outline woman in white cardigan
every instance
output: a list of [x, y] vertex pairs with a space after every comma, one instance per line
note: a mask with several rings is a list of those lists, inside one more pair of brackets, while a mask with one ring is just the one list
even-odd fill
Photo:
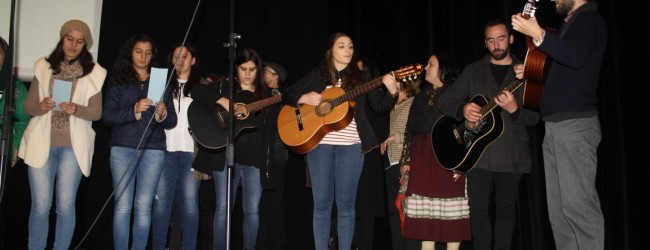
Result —
[[[68, 249], [74, 232], [75, 224], [75, 198], [82, 175], [89, 176], [94, 148], [95, 133], [92, 128], [92, 122], [100, 119], [102, 111], [102, 88], [107, 71], [95, 61], [89, 49], [92, 45], [92, 37], [87, 24], [79, 20], [69, 20], [62, 26], [58, 44], [49, 56], [37, 60], [34, 67], [35, 73], [24, 106], [25, 112], [32, 116], [21, 141], [19, 155], [28, 166], [28, 172], [32, 201], [29, 223], [29, 249], [44, 249], [47, 243], [49, 214], [54, 191], [56, 191], [56, 210], [57, 216], [54, 249]], [[71, 86], [70, 99], [56, 103], [52, 98], [55, 79]]]

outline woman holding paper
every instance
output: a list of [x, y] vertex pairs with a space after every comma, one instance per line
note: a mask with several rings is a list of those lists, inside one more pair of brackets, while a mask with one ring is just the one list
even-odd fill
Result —
[[[156, 54], [154, 43], [150, 36], [143, 34], [137, 34], [128, 39], [121, 48], [110, 77], [106, 90], [102, 120], [111, 130], [110, 147], [111, 145], [110, 160], [114, 190], [114, 208], [113, 231], [115, 249], [145, 249], [149, 236], [153, 200], [164, 165], [166, 142], [165, 129], [176, 127], [177, 117], [169, 89], [165, 89], [163, 97], [147, 97], [149, 89], [155, 85], [164, 86], [167, 72], [162, 71], [162, 75], [156, 75], [160, 70], [151, 67], [151, 63]], [[130, 231], [130, 220], [132, 209], [134, 213], [133, 227]], [[129, 234], [131, 230], [133, 235], [131, 248], [129, 246]]]
[[[90, 173], [94, 146], [95, 133], [92, 128], [92, 122], [100, 119], [102, 111], [102, 88], [107, 71], [95, 61], [89, 50], [93, 42], [91, 32], [86, 24], [79, 20], [69, 20], [61, 28], [59, 42], [49, 56], [37, 60], [34, 67], [34, 76], [24, 106], [24, 111], [32, 117], [24, 133], [19, 151], [19, 157], [23, 158], [28, 167], [28, 172], [32, 201], [29, 222], [29, 249], [44, 249], [47, 244], [49, 214], [54, 191], [56, 189], [56, 210], [57, 216], [54, 249], [69, 249], [76, 222], [75, 201], [77, 191], [82, 175], [87, 177]], [[66, 101], [56, 102], [51, 99], [54, 82], [72, 85]], [[53, 110], [56, 106], [59, 110]]]

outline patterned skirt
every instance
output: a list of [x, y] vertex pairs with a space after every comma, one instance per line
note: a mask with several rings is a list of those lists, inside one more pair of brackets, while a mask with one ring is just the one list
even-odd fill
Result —
[[466, 188], [466, 181], [465, 176], [461, 176], [458, 180], [454, 181], [452, 172], [442, 168], [435, 157], [431, 145], [431, 133], [414, 135], [411, 146], [411, 162], [404, 206], [404, 212], [405, 216], [403, 232], [405, 237], [420, 240], [430, 240], [444, 242], [458, 242], [471, 239], [471, 232], [469, 218], [469, 209]]

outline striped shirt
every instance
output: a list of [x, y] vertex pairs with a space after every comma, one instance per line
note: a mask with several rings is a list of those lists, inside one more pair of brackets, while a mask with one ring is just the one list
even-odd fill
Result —
[[351, 145], [361, 143], [360, 137], [359, 137], [356, 123], [354, 118], [348, 126], [340, 130], [327, 133], [323, 139], [321, 140], [321, 144], [340, 145]]
[[[353, 118], [349, 125], [341, 130], [329, 132], [321, 141], [320, 144], [339, 145], [351, 145], [361, 143], [360, 137], [359, 137], [358, 133], [355, 119]], [[341, 79], [336, 83], [336, 87], [341, 87]], [[333, 87], [332, 85], [326, 87], [326, 89]]]

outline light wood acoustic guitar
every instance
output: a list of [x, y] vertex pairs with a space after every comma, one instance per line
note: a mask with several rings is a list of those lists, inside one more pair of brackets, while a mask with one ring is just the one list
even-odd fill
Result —
[[[288, 105], [283, 106], [279, 114], [277, 123], [279, 135], [282, 141], [295, 153], [300, 154], [307, 153], [317, 146], [327, 133], [345, 128], [353, 120], [353, 114], [354, 98], [361, 95], [382, 85], [382, 76], [346, 92], [345, 90], [339, 87], [332, 87], [327, 89], [321, 93], [322, 97], [322, 102], [315, 106], [305, 104], [298, 108]], [[392, 72], [398, 81], [406, 81], [415, 79], [423, 70], [422, 65], [417, 64], [401, 68]]]

